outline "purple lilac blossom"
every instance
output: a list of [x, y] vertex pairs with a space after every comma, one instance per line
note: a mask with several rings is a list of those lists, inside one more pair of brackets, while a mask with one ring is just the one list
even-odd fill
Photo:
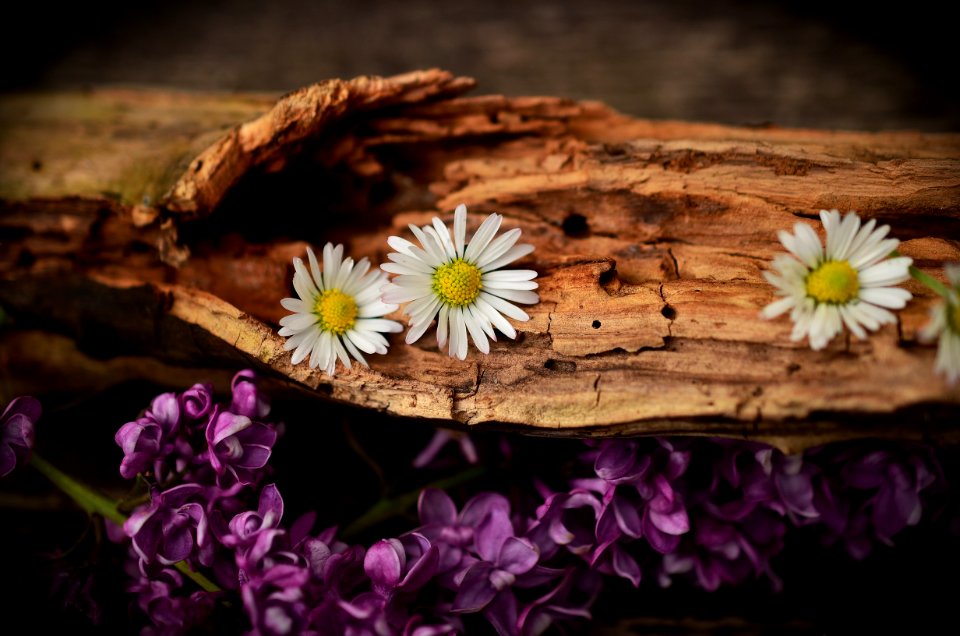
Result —
[[183, 484], [163, 492], [155, 491], [151, 494], [151, 504], [134, 512], [124, 524], [125, 533], [132, 539], [132, 546], [144, 564], [149, 564], [155, 561], [165, 565], [171, 565], [195, 555], [203, 565], [211, 565], [211, 545], [208, 533], [207, 519], [202, 500], [205, 488], [197, 484]]
[[[467, 615], [484, 616], [500, 635], [539, 635], [556, 623], [586, 619], [606, 574], [641, 583], [641, 562], [664, 586], [684, 577], [709, 590], [764, 575], [778, 585], [772, 566], [789, 527], [806, 526], [846, 545], [856, 557], [878, 541], [887, 543], [924, 513], [921, 494], [939, 475], [934, 459], [914, 451], [817, 451], [794, 457], [748, 442], [645, 439], [590, 442], [565, 489], [531, 488], [511, 496], [486, 491], [471, 498], [459, 512], [453, 498], [438, 489], [423, 489], [418, 501], [421, 526], [398, 537], [379, 540], [367, 549], [337, 541], [334, 527], [311, 536], [316, 514], [306, 514], [288, 527], [282, 525], [284, 504], [276, 484], [253, 488], [263, 479], [277, 434], [275, 427], [258, 421], [269, 414], [269, 403], [255, 386], [253, 372], [238, 372], [233, 381], [230, 407], [214, 405], [209, 385], [196, 384], [179, 396], [164, 393], [122, 437], [128, 475], [145, 472], [174, 456], [183, 485], [155, 492], [149, 505], [141, 506], [126, 524], [139, 563], [138, 602], [161, 634], [187, 630], [209, 607], [210, 595], [194, 595], [176, 572], [160, 567], [184, 559], [210, 567], [229, 594], [239, 592], [253, 634], [325, 634], [429, 636], [463, 632]], [[417, 462], [429, 463], [452, 435], [439, 432]], [[511, 502], [532, 513], [529, 517], [512, 511]]]
[[16, 398], [9, 403], [0, 417], [0, 478], [4, 477], [12, 472], [17, 466], [27, 462], [34, 443], [34, 425], [41, 415], [42, 410], [39, 401], [32, 397], [25, 396]]
[[217, 482], [220, 487], [228, 487], [235, 484], [250, 485], [257, 480], [257, 471], [265, 467], [278, 434], [270, 425], [253, 421], [249, 417], [219, 410], [217, 406], [211, 415], [206, 434], [209, 450], [209, 460], [217, 475]]
[[181, 410], [177, 396], [172, 393], [165, 393], [156, 397], [142, 417], [123, 425], [115, 435], [115, 441], [124, 452], [124, 458], [121, 463], [120, 472], [123, 477], [129, 479], [134, 478], [139, 473], [144, 473], [152, 469], [155, 475], [159, 475], [163, 472], [162, 461], [174, 450], [176, 437], [179, 431]]
[[143, 577], [129, 587], [129, 591], [138, 595], [138, 605], [153, 624], [141, 632], [142, 636], [182, 634], [202, 624], [213, 611], [214, 599], [208, 592], [196, 591], [187, 595], [177, 594], [184, 588], [182, 575], [173, 569], [164, 569], [149, 578]]

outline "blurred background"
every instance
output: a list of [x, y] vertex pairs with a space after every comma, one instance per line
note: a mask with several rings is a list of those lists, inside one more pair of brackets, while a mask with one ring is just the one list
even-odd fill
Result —
[[53, 12], [45, 3], [25, 3], [4, 11], [8, 37], [2, 38], [2, 90], [78, 88], [108, 84], [161, 86], [234, 91], [288, 91], [325, 78], [394, 73], [436, 66], [479, 79], [478, 93], [539, 94], [601, 100], [623, 112], [640, 117], [713, 121], [734, 124], [800, 126], [872, 130], [909, 128], [933, 132], [960, 129], [960, 94], [955, 71], [954, 22], [946, 17], [947, 5], [918, 0], [887, 13], [876, 3], [853, 4], [811, 0], [774, 3], [757, 0], [591, 0], [587, 2], [492, 0], [430, 1], [243, 0], [108, 2], [69, 4]]

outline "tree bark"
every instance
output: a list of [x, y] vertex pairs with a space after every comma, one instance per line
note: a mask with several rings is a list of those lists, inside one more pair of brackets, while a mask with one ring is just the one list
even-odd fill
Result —
[[[450, 424], [499, 426], [548, 435], [690, 434], [744, 436], [794, 451], [826, 441], [861, 436], [960, 438], [960, 393], [932, 373], [935, 349], [916, 340], [934, 296], [916, 283], [904, 284], [916, 297], [894, 324], [861, 341], [839, 337], [820, 353], [789, 340], [790, 320], [761, 321], [757, 313], [774, 295], [761, 274], [781, 249], [775, 233], [814, 220], [820, 208], [852, 209], [886, 224], [918, 266], [941, 279], [942, 263], [960, 259], [960, 135], [899, 132], [867, 133], [732, 127], [627, 118], [599, 104], [551, 98], [461, 97], [473, 81], [434, 70], [393, 77], [324, 82], [273, 101], [265, 97], [102, 91], [81, 94], [12, 96], [0, 99], [0, 237], [0, 302], [27, 339], [44, 329], [66, 333], [98, 357], [137, 354], [157, 359], [150, 376], [178, 377], [183, 367], [252, 366], [318, 397]], [[406, 225], [449, 215], [459, 202], [470, 208], [469, 229], [495, 210], [538, 249], [520, 265], [538, 270], [541, 302], [531, 308], [515, 342], [503, 339], [485, 356], [474, 351], [462, 363], [438, 351], [431, 333], [412, 346], [395, 337], [389, 353], [331, 377], [304, 365], [293, 366], [276, 331], [281, 298], [291, 295], [291, 258], [331, 240], [345, 242], [349, 254], [384, 261], [388, 235], [407, 235]], [[8, 354], [23, 362], [34, 348], [13, 345], [17, 331], [6, 334]], [[123, 366], [94, 361], [106, 378], [123, 376]]]

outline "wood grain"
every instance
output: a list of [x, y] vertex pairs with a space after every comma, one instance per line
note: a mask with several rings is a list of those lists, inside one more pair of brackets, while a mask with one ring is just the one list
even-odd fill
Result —
[[[960, 137], [954, 135], [734, 128], [693, 123], [633, 120], [600, 105], [552, 98], [461, 97], [472, 82], [437, 70], [395, 77], [336, 80], [289, 94], [259, 117], [245, 121], [264, 99], [232, 96], [223, 102], [247, 106], [230, 129], [207, 130], [209, 112], [226, 117], [216, 97], [104, 92], [86, 95], [105, 116], [99, 127], [71, 125], [86, 115], [66, 107], [50, 130], [76, 130], [102, 144], [85, 177], [68, 182], [21, 168], [33, 148], [45, 148], [46, 164], [84, 171], [75, 140], [63, 144], [38, 128], [4, 116], [0, 168], [12, 178], [1, 180], [3, 245], [0, 302], [19, 324], [67, 331], [90, 347], [145, 354], [183, 366], [252, 366], [327, 399], [450, 424], [501, 426], [536, 434], [618, 435], [674, 433], [745, 436], [794, 450], [832, 439], [862, 436], [959, 438], [960, 395], [932, 373], [935, 350], [915, 339], [933, 298], [917, 284], [906, 285], [916, 296], [898, 322], [862, 342], [841, 337], [820, 353], [789, 340], [789, 320], [762, 321], [757, 312], [774, 297], [761, 275], [780, 248], [775, 234], [799, 221], [813, 225], [820, 208], [853, 209], [891, 225], [904, 253], [938, 278], [944, 261], [960, 261]], [[283, 313], [278, 300], [290, 294], [290, 258], [328, 240], [344, 240], [350, 253], [382, 262], [390, 234], [408, 235], [407, 224], [445, 218], [461, 201], [471, 209], [470, 230], [494, 210], [538, 249], [520, 265], [538, 270], [541, 298], [514, 342], [502, 340], [485, 356], [474, 351], [462, 363], [439, 352], [430, 333], [410, 347], [396, 337], [387, 356], [374, 356], [373, 369], [340, 370], [334, 378], [291, 363], [274, 326]], [[17, 107], [47, 112], [60, 96], [7, 97], [0, 114]], [[123, 181], [144, 154], [169, 178]], [[169, 124], [141, 131], [134, 123], [141, 107]], [[195, 134], [175, 147], [156, 142], [187, 128]], [[184, 152], [214, 133], [220, 135], [184, 164]], [[107, 198], [99, 189], [110, 180], [120, 183]], [[139, 195], [145, 182], [153, 189], [149, 202]]]

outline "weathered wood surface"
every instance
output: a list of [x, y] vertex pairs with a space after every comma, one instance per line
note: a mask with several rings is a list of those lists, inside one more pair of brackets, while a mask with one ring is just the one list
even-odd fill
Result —
[[[544, 434], [680, 433], [749, 436], [793, 450], [831, 439], [868, 435], [956, 439], [960, 433], [960, 394], [932, 374], [934, 349], [915, 340], [933, 298], [916, 284], [906, 284], [917, 297], [893, 325], [864, 341], [838, 339], [821, 353], [789, 341], [790, 321], [762, 322], [757, 313], [774, 295], [760, 275], [780, 248], [775, 233], [826, 208], [853, 209], [892, 225], [905, 253], [936, 277], [943, 262], [960, 258], [960, 136], [897, 132], [872, 134], [642, 121], [621, 116], [601, 105], [550, 98], [460, 97], [473, 83], [437, 70], [390, 77], [327, 82], [288, 95], [271, 107], [264, 97], [125, 92], [10, 97], [0, 101], [1, 301], [17, 324], [66, 331], [95, 353], [146, 354], [179, 366], [252, 365], [318, 395], [400, 415], [471, 425], [491, 424]], [[541, 299], [515, 341], [495, 343], [488, 357], [473, 351], [463, 363], [440, 353], [430, 333], [411, 347], [396, 336], [388, 356], [373, 356], [373, 368], [341, 371], [332, 379], [303, 365], [293, 367], [276, 332], [280, 298], [290, 294], [291, 257], [328, 240], [343, 241], [352, 255], [384, 260], [387, 238], [464, 202], [474, 229], [488, 212], [498, 211], [538, 249], [521, 264], [540, 271]]]

